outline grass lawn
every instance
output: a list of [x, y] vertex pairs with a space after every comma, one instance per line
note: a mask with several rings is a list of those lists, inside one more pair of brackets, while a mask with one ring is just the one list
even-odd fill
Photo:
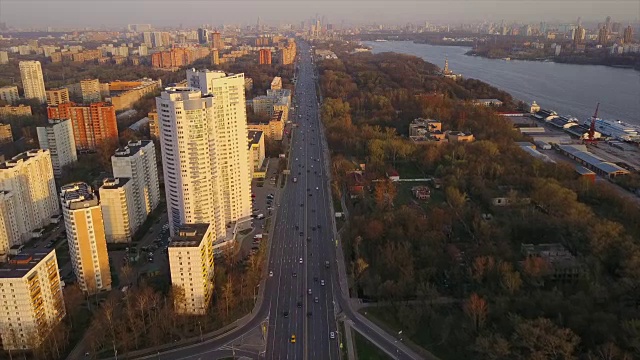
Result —
[[414, 164], [398, 162], [396, 168], [401, 178], [406, 179], [424, 178], [425, 174], [417, 168]]
[[354, 336], [357, 353], [357, 358], [360, 360], [386, 360], [391, 358], [361, 335], [358, 332], [354, 331]]

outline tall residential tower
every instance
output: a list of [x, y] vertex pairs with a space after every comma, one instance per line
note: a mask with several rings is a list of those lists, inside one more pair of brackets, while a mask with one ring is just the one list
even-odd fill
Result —
[[24, 90], [25, 98], [30, 99], [38, 99], [41, 103], [45, 103], [47, 100], [43, 75], [40, 61], [19, 61], [19, 67]]

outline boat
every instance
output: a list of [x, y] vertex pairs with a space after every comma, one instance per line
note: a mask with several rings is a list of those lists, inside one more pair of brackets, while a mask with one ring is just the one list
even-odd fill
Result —
[[[636, 142], [640, 140], [640, 126], [631, 125], [618, 120], [608, 120], [599, 118], [595, 118], [595, 130], [601, 133], [602, 135], [615, 138], [619, 140]], [[591, 123], [591, 119], [587, 119], [582, 123], [589, 127]]]
[[387, 40], [385, 39], [376, 39], [375, 42], [387, 42]]
[[506, 58], [502, 58], [502, 60], [506, 61], [510, 61], [512, 59], [509, 57], [504, 57]]

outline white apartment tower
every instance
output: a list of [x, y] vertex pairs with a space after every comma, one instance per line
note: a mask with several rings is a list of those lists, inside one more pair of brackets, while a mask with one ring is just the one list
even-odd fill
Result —
[[216, 240], [225, 238], [226, 232], [225, 225], [227, 220], [223, 203], [219, 161], [221, 155], [218, 151], [217, 136], [220, 132], [215, 121], [214, 97], [210, 96], [203, 97], [199, 89], [186, 87], [171, 87], [164, 90], [156, 100], [158, 115], [165, 189], [171, 235], [175, 235], [178, 228], [184, 224], [206, 223], [211, 225]]
[[184, 302], [174, 304], [179, 313], [194, 315], [200, 315], [205, 313], [209, 305], [214, 288], [213, 277], [214, 264], [213, 243], [215, 236], [213, 229], [209, 224], [189, 224], [179, 226], [168, 247], [168, 252], [172, 285], [184, 292]]
[[0, 263], [4, 259], [9, 252], [10, 247], [20, 243], [20, 235], [18, 230], [14, 204], [13, 194], [8, 191], [0, 190]]
[[77, 161], [77, 155], [74, 135], [70, 120], [49, 120], [49, 125], [42, 127], [37, 127], [37, 132], [39, 144], [41, 149], [45, 149], [50, 151], [54, 176], [61, 177], [64, 166], [68, 165]]
[[133, 193], [133, 181], [129, 178], [108, 178], [103, 181], [103, 185], [100, 187], [99, 192], [105, 230], [105, 235], [107, 243], [115, 243], [130, 242], [135, 232], [139, 227], [138, 218], [135, 213], [136, 208]]
[[123, 178], [131, 178], [133, 195], [135, 203], [135, 220], [132, 225], [135, 229], [144, 222], [147, 217], [157, 206], [160, 200], [160, 196], [156, 158], [155, 147], [152, 141], [148, 140], [141, 140], [137, 141], [130, 141], [126, 147], [117, 149], [115, 153], [111, 158], [114, 177]]
[[19, 154], [5, 162], [0, 164], [0, 190], [8, 191], [12, 193], [17, 226], [20, 237], [20, 243], [24, 243], [31, 238], [31, 231], [49, 225], [51, 217], [60, 213], [60, 208], [56, 193], [56, 189], [51, 158], [49, 150], [35, 149]]
[[89, 294], [111, 289], [111, 278], [104, 226], [101, 206], [91, 187], [85, 183], [80, 182], [66, 185], [61, 188], [60, 200], [61, 200], [72, 266], [75, 275], [82, 290]]
[[235, 222], [247, 220], [251, 213], [251, 176], [247, 162], [249, 157], [248, 150], [246, 143], [248, 135], [244, 83], [244, 74], [227, 75], [220, 71], [198, 70], [192, 69], [187, 71], [187, 82], [189, 86], [199, 88], [204, 97], [213, 95], [214, 101], [214, 120], [216, 124], [216, 150], [220, 172], [218, 176], [222, 187], [225, 216], [228, 222]]
[[3, 298], [0, 302], [0, 323], [2, 346], [4, 350], [28, 350], [39, 344], [58, 323], [62, 320], [66, 313], [55, 250], [51, 249], [46, 251], [29, 249], [12, 258], [6, 263], [0, 265], [0, 292]]
[[46, 98], [45, 86], [43, 76], [41, 65], [40, 61], [20, 61], [19, 66], [25, 97], [27, 99], [38, 99], [41, 103], [45, 103], [47, 99]]

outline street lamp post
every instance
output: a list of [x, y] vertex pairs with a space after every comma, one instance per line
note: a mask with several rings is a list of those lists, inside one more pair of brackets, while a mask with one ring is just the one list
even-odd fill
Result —
[[200, 321], [198, 321], [200, 336], [200, 342], [203, 342], [203, 336], [202, 329]]

